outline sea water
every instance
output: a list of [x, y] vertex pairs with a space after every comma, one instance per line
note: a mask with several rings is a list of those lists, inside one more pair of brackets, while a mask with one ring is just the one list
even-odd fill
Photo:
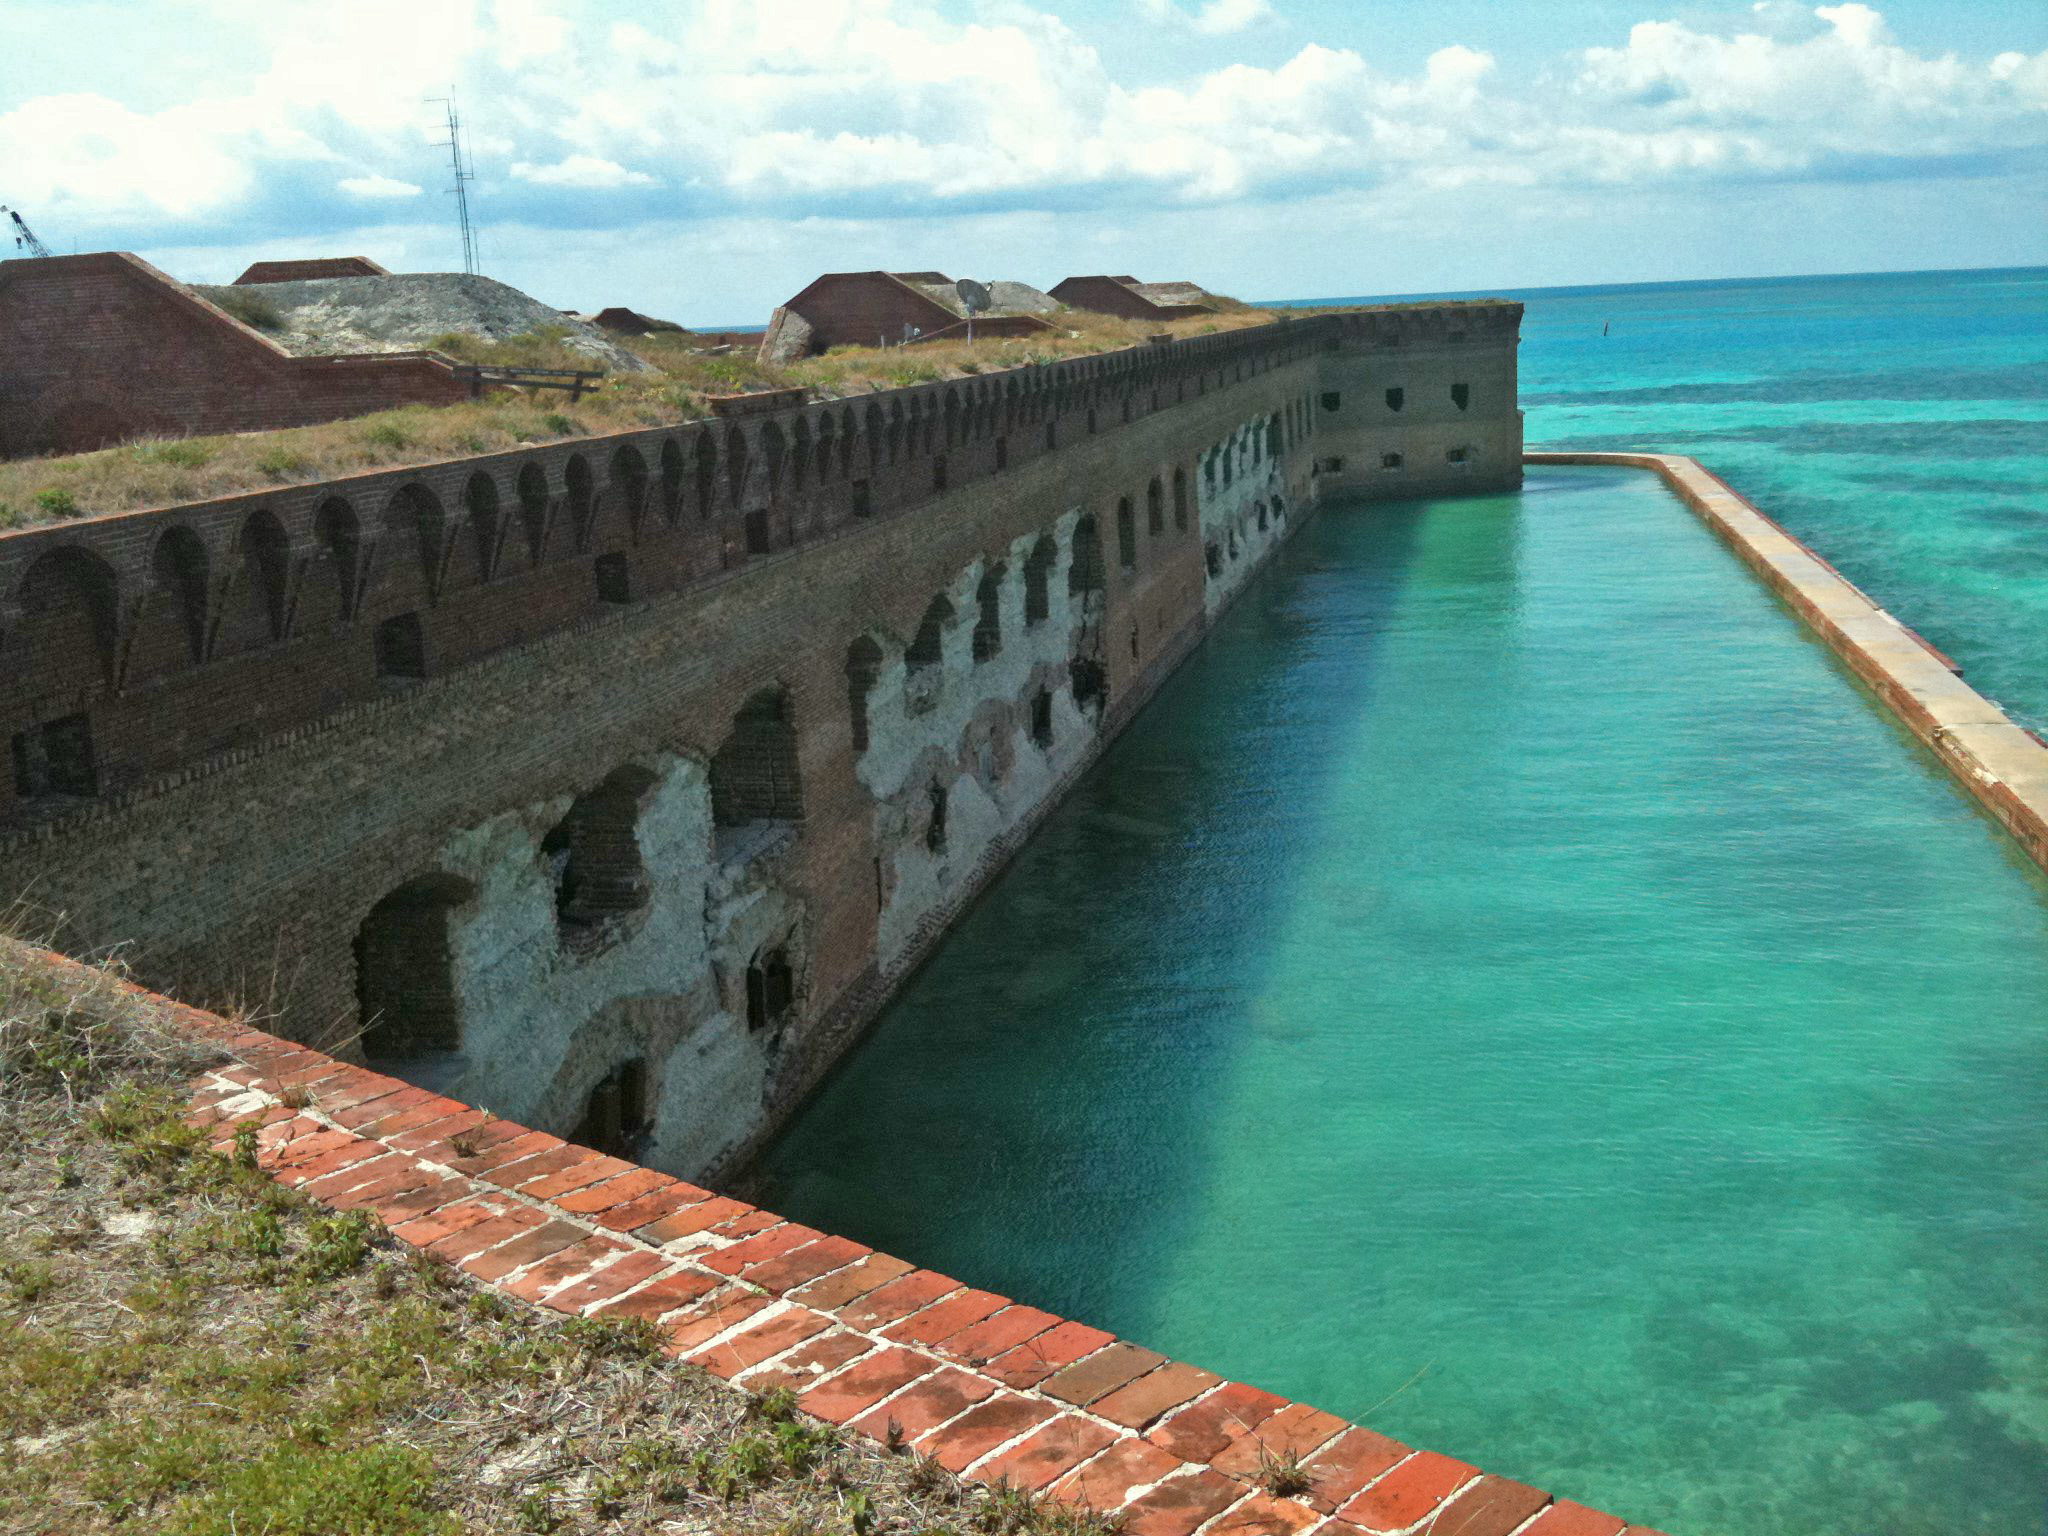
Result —
[[[1537, 470], [1522, 495], [1401, 505], [1326, 504], [1085, 780], [763, 1160], [760, 1196], [785, 1213], [1455, 1456], [1686, 1536], [1881, 1536], [2039, 1530], [2048, 1436], [2048, 881], [1655, 479], [1639, 472]], [[2041, 529], [2016, 518], [2042, 447], [2019, 381], [1995, 404], [1992, 365], [1957, 405], [1896, 399], [1914, 369], [1969, 370], [1911, 333], [1883, 360], [1876, 317], [1811, 319], [1792, 285], [1761, 285], [1749, 298], [1532, 296], [1524, 377], [1531, 440], [1695, 451], [1950, 651], [2020, 714], [2045, 707]], [[1671, 335], [1626, 366], [1596, 347], [1598, 322]], [[1853, 399], [1843, 360], [1860, 334], [1872, 392]], [[1906, 418], [1954, 460], [1894, 451]], [[1753, 341], [1766, 314], [1788, 348], [1775, 368]], [[1883, 279], [1936, 293], [1976, 279]]]

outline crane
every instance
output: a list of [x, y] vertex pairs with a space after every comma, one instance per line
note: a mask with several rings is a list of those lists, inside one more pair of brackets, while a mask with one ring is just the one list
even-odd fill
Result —
[[19, 211], [0, 205], [0, 212], [8, 215], [15, 229], [14, 242], [17, 247], [26, 249], [31, 257], [48, 258], [53, 254], [36, 235]]

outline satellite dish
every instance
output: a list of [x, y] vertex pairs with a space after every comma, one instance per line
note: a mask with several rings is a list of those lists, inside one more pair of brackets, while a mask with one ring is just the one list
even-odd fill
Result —
[[993, 307], [993, 300], [986, 286], [972, 278], [964, 278], [957, 281], [955, 285], [959, 298], [970, 316], [987, 311]]

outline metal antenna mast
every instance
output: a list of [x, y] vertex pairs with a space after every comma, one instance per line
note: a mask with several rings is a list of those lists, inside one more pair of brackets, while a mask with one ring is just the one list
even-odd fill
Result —
[[475, 178], [472, 160], [466, 156], [461, 135], [461, 126], [452, 86], [450, 97], [434, 99], [444, 104], [448, 137], [439, 145], [450, 150], [454, 194], [456, 198], [463, 254], [463, 270], [470, 275], [477, 274], [476, 242], [468, 204], [467, 184]]
[[19, 248], [25, 248], [31, 257], [48, 258], [53, 254], [35, 234], [19, 211], [0, 205], [0, 213], [6, 213], [14, 226], [14, 243]]

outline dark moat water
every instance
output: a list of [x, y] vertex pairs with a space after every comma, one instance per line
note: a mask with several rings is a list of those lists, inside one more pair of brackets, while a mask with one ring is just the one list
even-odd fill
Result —
[[1693, 1536], [2010, 1532], [2038, 1529], [2048, 1415], [2048, 882], [1662, 487], [1644, 473], [1553, 469], [1518, 497], [1322, 511], [1276, 561], [969, 918], [766, 1159], [762, 1198], [790, 1215], [1559, 1492]]

